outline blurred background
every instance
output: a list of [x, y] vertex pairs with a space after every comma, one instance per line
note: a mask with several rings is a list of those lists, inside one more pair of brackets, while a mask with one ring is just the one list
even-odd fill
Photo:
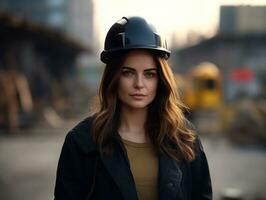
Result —
[[209, 162], [215, 200], [226, 199], [266, 200], [266, 194], [266, 43], [266, 1], [231, 0], [166, 0], [162, 1], [118, 0], [44, 0], [40, 1], [30, 0], [0, 0], [0, 200], [42, 200], [53, 199], [53, 194], [57, 162], [66, 133], [79, 121], [92, 113], [97, 105], [96, 95], [104, 65], [100, 62], [99, 55], [103, 48], [104, 38], [111, 25], [123, 16], [139, 15], [152, 22], [165, 37], [172, 52], [169, 62], [174, 72], [182, 100], [189, 109], [184, 111], [187, 117], [194, 123], [203, 143]]

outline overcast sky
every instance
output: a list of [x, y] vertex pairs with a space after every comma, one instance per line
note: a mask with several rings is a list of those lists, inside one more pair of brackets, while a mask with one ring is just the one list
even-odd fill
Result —
[[141, 16], [145, 18], [150, 22], [154, 24], [158, 31], [166, 37], [168, 43], [170, 43], [174, 34], [177, 39], [183, 41], [186, 37], [188, 32], [196, 32], [205, 35], [209, 37], [215, 34], [218, 26], [219, 18], [219, 9], [220, 5], [242, 5], [240, 4], [249, 5], [266, 5], [266, 0], [94, 0], [96, 29], [98, 33], [97, 35], [100, 39], [100, 48], [102, 48], [105, 36], [111, 25], [124, 16]]

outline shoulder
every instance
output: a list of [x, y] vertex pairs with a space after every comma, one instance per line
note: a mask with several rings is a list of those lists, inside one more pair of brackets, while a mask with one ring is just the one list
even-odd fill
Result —
[[92, 137], [91, 130], [92, 124], [95, 117], [94, 116], [90, 116], [81, 121], [68, 132], [65, 139], [65, 143], [72, 143], [72, 145], [74, 145], [80, 150], [84, 153], [88, 153], [96, 150], [96, 145]]
[[201, 169], [204, 168], [208, 167], [206, 155], [200, 138], [199, 135], [196, 134], [196, 137], [194, 142], [194, 146], [195, 158], [191, 163], [192, 167]]
[[195, 138], [193, 144], [193, 149], [197, 156], [198, 153], [199, 155], [199, 153], [204, 151], [203, 148], [200, 137], [197, 133], [197, 131], [195, 125], [190, 121], [186, 119], [185, 120], [185, 125], [187, 129], [191, 130], [193, 135], [194, 135]]
[[193, 189], [192, 195], [193, 193], [192, 199], [197, 199], [197, 198], [209, 200], [212, 199], [212, 187], [210, 174], [209, 167], [206, 155], [204, 151], [204, 149], [199, 136], [197, 134], [195, 141], [195, 152], [196, 156], [195, 159], [191, 162], [190, 166], [193, 184]]

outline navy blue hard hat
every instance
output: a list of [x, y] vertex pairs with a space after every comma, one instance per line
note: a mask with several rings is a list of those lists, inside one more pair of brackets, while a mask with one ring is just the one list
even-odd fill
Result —
[[105, 39], [104, 49], [101, 54], [101, 62], [107, 63], [111, 60], [115, 53], [117, 53], [133, 49], [144, 49], [151, 50], [159, 56], [168, 59], [170, 55], [170, 51], [167, 48], [166, 41], [162, 41], [161, 37], [156, 31], [154, 27], [146, 22], [146, 20], [140, 17], [124, 17], [114, 24], [112, 26], [109, 30]]

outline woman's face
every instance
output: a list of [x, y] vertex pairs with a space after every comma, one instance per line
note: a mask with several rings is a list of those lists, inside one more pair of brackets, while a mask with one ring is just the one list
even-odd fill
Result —
[[154, 99], [156, 95], [157, 88], [158, 82], [158, 76], [156, 63], [154, 59], [150, 53], [146, 51], [142, 50], [136, 50], [129, 52], [126, 56], [124, 63], [122, 65], [118, 85], [118, 96], [123, 106], [128, 107], [132, 109], [146, 108]]

